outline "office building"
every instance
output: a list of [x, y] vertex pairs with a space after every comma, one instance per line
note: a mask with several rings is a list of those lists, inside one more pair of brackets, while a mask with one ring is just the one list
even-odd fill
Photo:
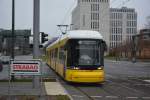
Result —
[[109, 14], [110, 16], [109, 9], [109, 2], [111, 1], [107, 0], [78, 0], [78, 2], [76, 8], [73, 10], [72, 15], [72, 25], [73, 23], [72, 29], [75, 30], [94, 30], [100, 32], [106, 41], [106, 42], [109, 47], [109, 40], [110, 34], [109, 29], [110, 31], [109, 24]]
[[135, 9], [127, 8], [128, 7], [124, 7], [120, 8], [110, 8], [110, 48], [115, 48], [120, 45], [124, 45], [123, 44], [132, 40], [132, 36], [136, 34], [137, 34], [137, 12], [136, 14]]

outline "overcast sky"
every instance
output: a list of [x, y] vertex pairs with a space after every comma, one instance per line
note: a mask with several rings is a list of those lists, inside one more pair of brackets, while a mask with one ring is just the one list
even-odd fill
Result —
[[[70, 18], [72, 9], [76, 6], [76, 0], [41, 0], [40, 3], [41, 1], [40, 7], [41, 5], [40, 16], [40, 31], [43, 31], [47, 33], [51, 36], [55, 36], [59, 34], [57, 33], [56, 33], [58, 29], [56, 25], [61, 24], [70, 24]], [[33, 0], [15, 0], [16, 4], [16, 12], [15, 21], [16, 29], [32, 29], [33, 20]], [[111, 7], [121, 7], [122, 5], [125, 6], [133, 8], [135, 8], [138, 14], [138, 29], [144, 27], [144, 24], [146, 24], [146, 16], [150, 15], [150, 0], [111, 0], [111, 4], [110, 2]], [[11, 7], [12, 0], [0, 0], [0, 28], [11, 29]], [[130, 2], [127, 2], [128, 1]]]

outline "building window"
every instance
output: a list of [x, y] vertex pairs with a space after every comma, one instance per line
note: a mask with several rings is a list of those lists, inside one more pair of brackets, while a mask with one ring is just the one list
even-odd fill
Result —
[[91, 13], [91, 20], [99, 20], [99, 13]]
[[127, 15], [127, 19], [130, 20], [136, 20], [137, 19], [137, 15], [134, 13], [128, 13]]
[[91, 11], [99, 11], [99, 4], [91, 4]]
[[133, 32], [135, 33], [132, 34], [136, 34], [137, 32], [136, 28], [133, 28]]
[[99, 22], [91, 22], [91, 29], [99, 29]]
[[128, 35], [129, 33], [130, 35], [130, 28], [128, 28], [126, 30]]
[[83, 26], [85, 26], [85, 15], [83, 15]]

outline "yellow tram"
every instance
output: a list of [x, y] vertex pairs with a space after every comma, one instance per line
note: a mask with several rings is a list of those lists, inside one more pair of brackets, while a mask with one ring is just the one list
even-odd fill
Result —
[[71, 82], [84, 83], [99, 83], [104, 82], [104, 52], [105, 46], [106, 46], [102, 36], [99, 32], [95, 31], [80, 30], [76, 30], [74, 31], [69, 31], [65, 34], [60, 37], [55, 41], [47, 46], [46, 51], [46, 60], [48, 65], [54, 70], [62, 77], [67, 81]]

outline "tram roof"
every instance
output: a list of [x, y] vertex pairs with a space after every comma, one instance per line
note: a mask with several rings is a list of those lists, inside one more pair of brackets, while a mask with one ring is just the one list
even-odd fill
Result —
[[49, 47], [59, 42], [60, 41], [68, 38], [69, 39], [103, 39], [103, 37], [99, 32], [90, 30], [71, 30], [73, 31], [69, 31], [65, 34], [60, 36], [57, 40], [50, 44], [49, 44], [48, 48]]
[[72, 31], [68, 31], [64, 36], [63, 34], [62, 39], [66, 38], [73, 39], [82, 39], [80, 38], [85, 39], [103, 39], [102, 35], [98, 32], [97, 31], [85, 30], [74, 30]]

